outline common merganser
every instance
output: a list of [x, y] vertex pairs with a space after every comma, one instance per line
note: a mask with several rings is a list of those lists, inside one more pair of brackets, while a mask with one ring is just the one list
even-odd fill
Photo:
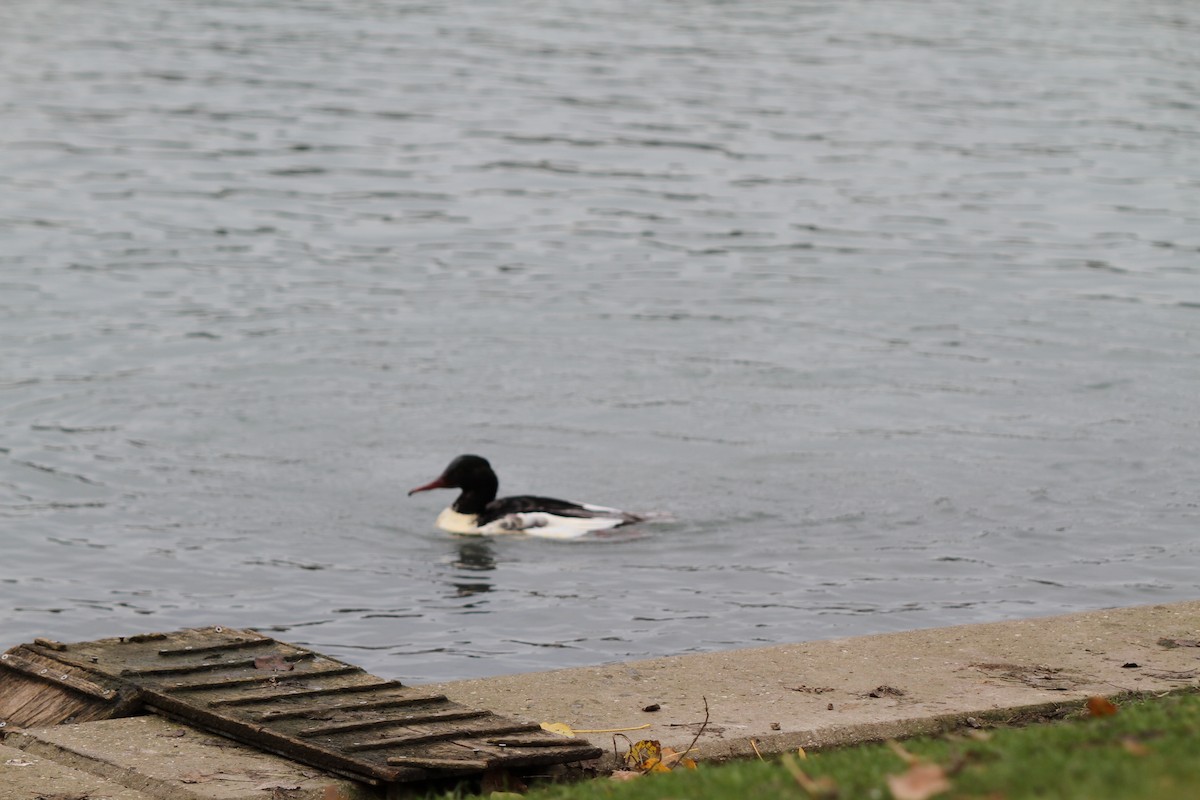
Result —
[[485, 535], [520, 533], [547, 538], [568, 539], [580, 537], [590, 532], [604, 530], [640, 521], [647, 517], [613, 508], [535, 496], [513, 496], [496, 499], [498, 480], [488, 461], [478, 455], [461, 455], [453, 460], [437, 479], [409, 491], [408, 495], [440, 488], [457, 488], [462, 490], [458, 498], [437, 516], [436, 525], [442, 530], [459, 534]]

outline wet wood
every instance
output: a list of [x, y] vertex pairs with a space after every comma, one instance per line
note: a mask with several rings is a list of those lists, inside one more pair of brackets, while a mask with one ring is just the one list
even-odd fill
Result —
[[216, 627], [68, 644], [39, 642], [10, 655], [11, 665], [0, 674], [17, 675], [43, 692], [50, 688], [88, 699], [111, 716], [120, 699], [134, 697], [150, 710], [311, 765], [369, 782], [390, 783], [473, 773], [496, 767], [508, 769], [598, 758], [602, 751], [585, 741], [549, 735], [536, 724], [503, 718], [489, 711], [457, 705], [444, 697], [378, 678], [348, 663], [253, 632]]

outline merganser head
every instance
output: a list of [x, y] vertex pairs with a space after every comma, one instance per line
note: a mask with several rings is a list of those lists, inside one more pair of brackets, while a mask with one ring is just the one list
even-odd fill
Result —
[[415, 488], [408, 492], [409, 497], [416, 493], [441, 488], [462, 488], [462, 493], [453, 505], [454, 509], [462, 513], [480, 513], [487, 504], [495, 499], [498, 487], [498, 480], [488, 461], [480, 456], [467, 454], [458, 456], [450, 463], [439, 477], [427, 484]]

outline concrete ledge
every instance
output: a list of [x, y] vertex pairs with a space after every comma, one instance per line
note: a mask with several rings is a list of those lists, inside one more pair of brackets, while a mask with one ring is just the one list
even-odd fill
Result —
[[[147, 796], [167, 800], [268, 800], [273, 797], [285, 797], [289, 800], [377, 800], [381, 796], [363, 784], [330, 776], [326, 773], [156, 716], [135, 717], [14, 731], [6, 735], [7, 752], [18, 752], [21, 759], [58, 764], [61, 769], [132, 790], [127, 795], [113, 794], [113, 800], [146, 800]], [[9, 792], [8, 784], [0, 781], [0, 800], [27, 796]], [[82, 782], [64, 791], [70, 796], [80, 795], [88, 784]], [[90, 793], [98, 800], [109, 796], [98, 791]]]
[[4, 800], [35, 800], [40, 797], [60, 797], [67, 798], [86, 797], [98, 800], [153, 800], [149, 795], [120, 785], [100, 777], [0, 744], [0, 797]]
[[[1012, 717], [1031, 710], [1045, 711], [1095, 695], [1111, 696], [1127, 692], [1165, 692], [1199, 684], [1200, 647], [1162, 645], [1159, 640], [1200, 639], [1200, 602], [1194, 601], [1007, 622], [925, 630], [714, 653], [430, 685], [455, 701], [541, 722], [562, 722], [577, 730], [630, 728], [649, 723], [650, 728], [626, 732], [631, 739], [652, 738], [681, 751], [690, 743], [704, 718], [705, 697], [710, 711], [710, 723], [696, 745], [700, 758], [716, 759], [754, 755], [751, 739], [763, 754], [926, 733], [976, 720]], [[595, 744], [612, 752], [613, 733], [580, 733]]]

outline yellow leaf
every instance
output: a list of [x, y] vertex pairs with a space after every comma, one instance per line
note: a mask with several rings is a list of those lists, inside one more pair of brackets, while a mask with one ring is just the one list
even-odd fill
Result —
[[796, 755], [802, 760], [807, 760], [807, 754], [803, 747], [798, 747]]
[[682, 766], [686, 769], [697, 769], [696, 761], [685, 754], [681, 754], [669, 747], [663, 747], [661, 756], [663, 764], [669, 769], [673, 769], [678, 766]]
[[952, 788], [941, 765], [929, 763], [913, 763], [905, 773], [897, 775], [888, 775], [886, 779], [894, 800], [925, 800]]
[[544, 722], [539, 725], [544, 730], [573, 738], [576, 736], [575, 731], [569, 726], [564, 723], [552, 722]]
[[662, 750], [660, 742], [656, 740], [642, 740], [632, 744], [629, 750], [624, 757], [627, 768], [644, 771], [649, 771], [657, 764], [662, 762]]

